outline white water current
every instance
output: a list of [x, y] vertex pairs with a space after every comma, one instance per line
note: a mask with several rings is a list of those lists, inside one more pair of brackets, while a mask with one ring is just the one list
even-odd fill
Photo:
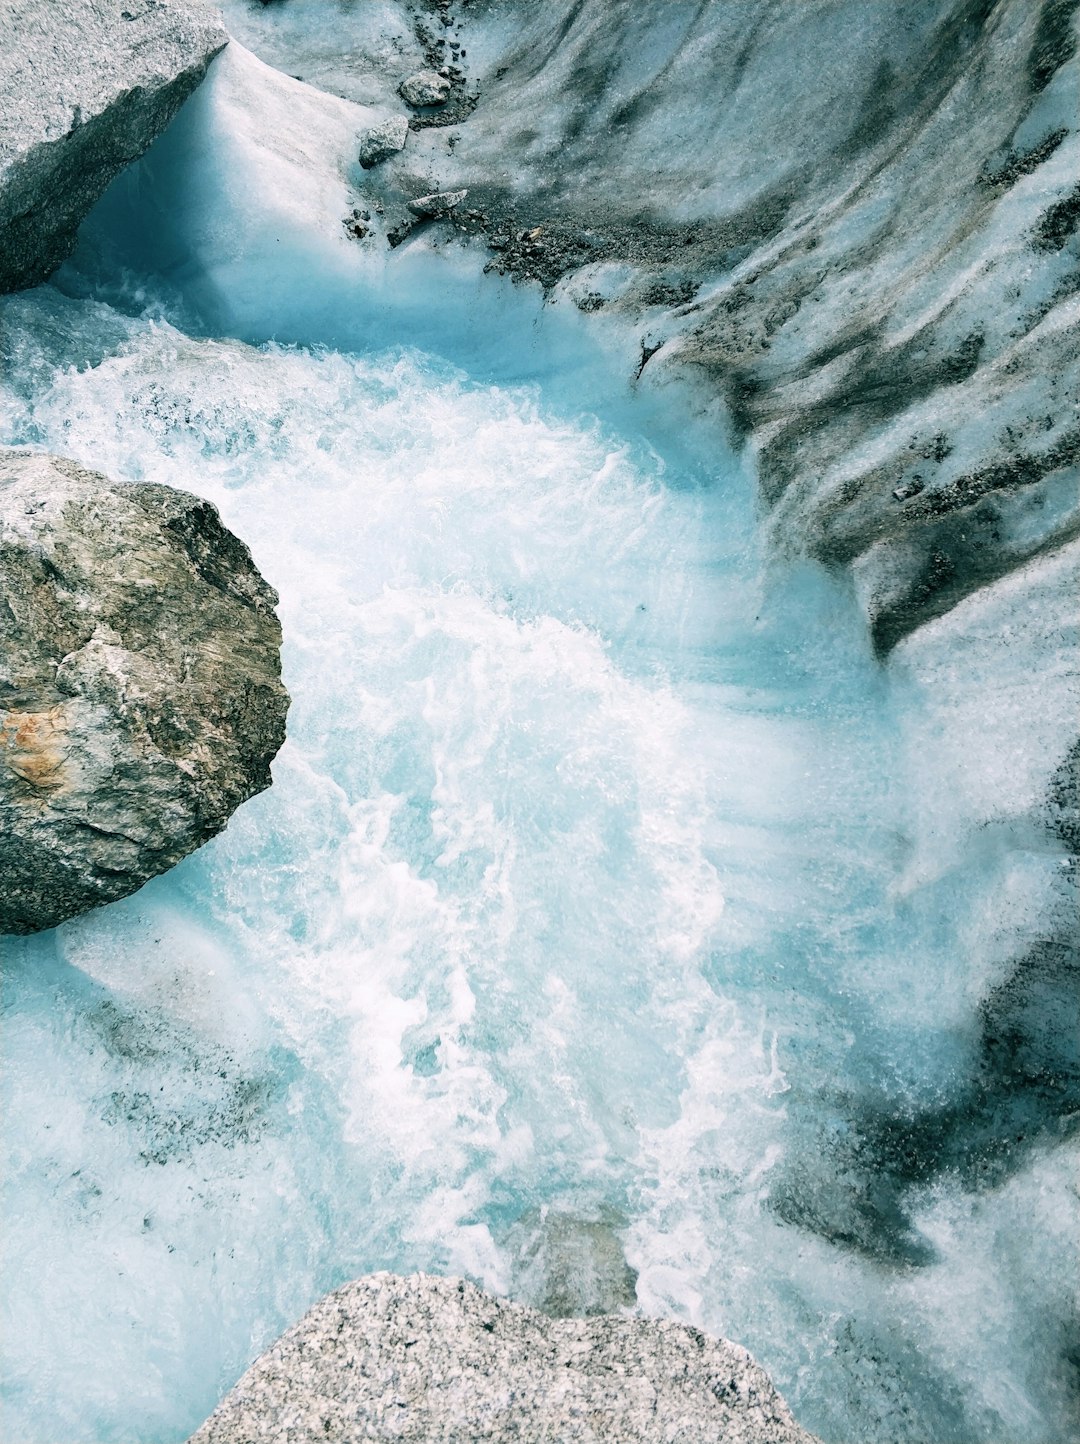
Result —
[[[596, 1301], [684, 1319], [750, 1346], [805, 1424], [830, 1441], [1060, 1440], [1070, 1405], [1059, 1362], [1071, 1336], [1079, 1213], [1074, 1168], [1058, 1136], [1048, 1136], [981, 1187], [965, 1166], [957, 1113], [993, 1134], [993, 1106], [971, 1098], [982, 1040], [979, 1006], [1044, 927], [1061, 865], [1054, 847], [1009, 830], [1054, 765], [1065, 701], [1031, 721], [992, 612], [882, 668], [846, 588], [813, 569], [763, 564], [750, 467], [682, 418], [678, 397], [639, 396], [598, 360], [577, 321], [561, 332], [531, 298], [434, 254], [402, 255], [371, 306], [361, 278], [326, 290], [290, 258], [259, 261], [241, 304], [195, 247], [165, 266], [158, 239], [142, 239], [143, 275], [107, 204], [93, 245], [51, 285], [1, 303], [0, 442], [54, 450], [121, 479], [161, 481], [211, 498], [279, 593], [291, 714], [272, 789], [241, 808], [220, 838], [130, 899], [28, 940], [4, 939], [5, 1441], [182, 1441], [257, 1353], [326, 1289], [373, 1268], [464, 1273], [496, 1291], [549, 1301], [566, 1259], [597, 1258]], [[885, 1118], [930, 1130], [933, 1167], [906, 1167]], [[134, 174], [133, 190], [179, 186], [177, 152], [159, 148]], [[974, 728], [978, 677], [1007, 676], [997, 718]], [[213, 90], [194, 116], [209, 147], [229, 120]], [[979, 808], [992, 793], [1001, 817], [989, 829]]]

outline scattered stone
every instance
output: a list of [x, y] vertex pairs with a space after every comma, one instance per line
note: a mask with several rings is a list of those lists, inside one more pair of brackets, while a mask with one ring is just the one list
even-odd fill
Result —
[[449, 79], [433, 71], [421, 71], [407, 78], [399, 87], [399, 92], [408, 105], [420, 108], [444, 105], [449, 96], [451, 87]]
[[403, 150], [408, 136], [408, 120], [404, 115], [391, 117], [368, 129], [361, 138], [358, 160], [362, 168], [369, 169]]
[[27, 451], [0, 453], [0, 806], [0, 932], [32, 933], [129, 894], [219, 832], [240, 803], [270, 785], [270, 762], [283, 741], [288, 698], [280, 680], [280, 627], [274, 612], [277, 596], [257, 572], [247, 547], [223, 526], [214, 506], [192, 495], [153, 484], [118, 484], [65, 460]]
[[209, 61], [229, 40], [218, 17], [196, 0], [179, 5], [141, 4], [122, 11], [118, 5], [97, 3], [60, 4], [53, 0], [6, 0], [0, 8], [0, 293], [41, 283], [72, 251], [80, 223], [117, 173], [145, 151], [204, 77]]
[[408, 202], [408, 209], [415, 215], [424, 219], [432, 219], [445, 216], [464, 200], [469, 193], [466, 189], [455, 191], [433, 193], [419, 197]]
[[415, 228], [416, 222], [410, 218], [404, 218], [397, 226], [390, 228], [387, 232], [387, 241], [390, 249], [395, 249], [406, 240]]
[[371, 218], [369, 211], [354, 208], [350, 215], [345, 218], [343, 223], [348, 234], [358, 240], [364, 239], [370, 234], [371, 228], [369, 223]]
[[924, 489], [925, 484], [920, 477], [916, 476], [904, 481], [893, 490], [893, 498], [902, 502], [920, 494]]
[[188, 1444], [279, 1444], [303, 1440], [362, 1440], [400, 1444], [499, 1444], [510, 1439], [565, 1444], [666, 1444], [677, 1439], [702, 1444], [815, 1444], [797, 1424], [767, 1377], [745, 1349], [678, 1323], [617, 1316], [555, 1320], [527, 1307], [494, 1298], [464, 1281], [421, 1275], [404, 1278], [381, 1272], [361, 1279], [325, 1297], [257, 1361]]

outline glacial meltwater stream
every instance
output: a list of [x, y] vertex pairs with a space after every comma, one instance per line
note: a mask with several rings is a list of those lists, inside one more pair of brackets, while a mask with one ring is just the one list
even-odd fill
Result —
[[[613, 374], [584, 393], [578, 379], [598, 367], [573, 329], [547, 340], [540, 303], [437, 254], [402, 256], [376, 307], [330, 324], [343, 298], [295, 275], [299, 296], [281, 297], [288, 257], [255, 277], [242, 322], [211, 299], [223, 282], [188, 260], [160, 291], [128, 267], [107, 275], [99, 258], [1, 306], [0, 442], [45, 448], [121, 478], [163, 481], [212, 498], [279, 594], [292, 713], [271, 790], [242, 808], [219, 839], [129, 900], [4, 949], [6, 1440], [182, 1441], [252, 1358], [327, 1288], [375, 1268], [463, 1273], [495, 1290], [546, 1303], [596, 1278], [594, 1304], [686, 1319], [750, 1346], [806, 1425], [828, 1440], [1053, 1440], [1063, 1418], [1054, 1353], [1068, 1321], [1078, 1199], [1060, 1151], [1034, 1151], [981, 1190], [938, 1140], [939, 1167], [905, 1172], [891, 1118], [948, 1131], [969, 1100], [980, 999], [1039, 925], [1058, 859], [984, 841], [978, 868], [948, 865], [967, 806], [962, 750], [941, 715], [966, 695], [951, 660], [875, 662], [851, 597], [818, 571], [763, 565], [752, 478], [739, 461]], [[984, 926], [986, 897], [1012, 896], [1012, 933]], [[992, 623], [964, 666], [995, 666]], [[985, 784], [1022, 787], [1022, 760]], [[168, 151], [158, 149], [158, 186], [176, 183]]]

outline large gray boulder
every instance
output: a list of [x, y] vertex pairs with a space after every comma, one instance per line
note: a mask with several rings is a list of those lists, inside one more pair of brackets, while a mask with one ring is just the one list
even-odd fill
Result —
[[283, 740], [288, 697], [280, 681], [280, 628], [273, 609], [278, 597], [257, 572], [247, 547], [223, 527], [214, 506], [189, 494], [153, 484], [121, 485], [55, 457], [19, 451], [0, 454], [0, 932], [31, 933], [130, 893], [220, 831], [237, 805], [270, 783], [269, 764]]
[[660, 1444], [679, 1439], [701, 1444], [813, 1444], [747, 1350], [679, 1324], [618, 1316], [556, 1320], [527, 1307], [491, 1297], [465, 1281], [421, 1275], [406, 1278], [378, 1272], [326, 1296], [256, 1362], [189, 1444], [298, 1444], [302, 1441], [393, 1441], [397, 1444], [498, 1444], [509, 1440], [571, 1444]]
[[33, 285], [45, 279], [71, 251], [81, 221], [119, 170], [143, 153], [202, 79], [210, 60], [228, 41], [218, 17], [196, 0], [80, 0], [70, 4], [47, 0], [6, 0], [0, 8], [0, 293]]

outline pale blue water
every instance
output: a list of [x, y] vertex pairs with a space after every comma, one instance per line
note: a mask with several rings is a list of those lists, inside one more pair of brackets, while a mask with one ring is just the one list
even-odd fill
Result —
[[[1054, 1350], [1068, 1323], [1076, 1199], [1068, 1161], [1048, 1147], [987, 1193], [944, 1166], [905, 1195], [906, 1223], [879, 1221], [859, 1247], [793, 1220], [779, 1199], [849, 1189], [827, 1155], [865, 1109], [902, 1114], [966, 1096], [984, 984], [1017, 940], [980, 933], [988, 896], [1012, 889], [1015, 934], [1035, 934], [1056, 858], [986, 845], [978, 867], [949, 870], [923, 834], [916, 755], [954, 746], [927, 701], [925, 675], [880, 669], [844, 586], [807, 567], [763, 566], [750, 469], [666, 398], [637, 397], [582, 336], [502, 289], [446, 290], [442, 325], [410, 288], [444, 284], [436, 257], [404, 259], [398, 311], [392, 277], [374, 314], [359, 289], [349, 317], [318, 290], [284, 303], [267, 269], [265, 314], [219, 310], [197, 265], [115, 269], [115, 195], [80, 260], [51, 287], [0, 302], [0, 442], [47, 447], [122, 478], [168, 482], [212, 498], [279, 593], [292, 711], [272, 790], [242, 808], [222, 836], [136, 897], [31, 940], [4, 940], [6, 1442], [182, 1440], [258, 1352], [325, 1289], [372, 1268], [465, 1273], [497, 1291], [516, 1288], [515, 1223], [539, 1207], [617, 1222], [645, 1312], [686, 1318], [753, 1348], [806, 1424], [833, 1440], [1058, 1440], [1067, 1414]], [[932, 788], [940, 849], [962, 828], [960, 803]], [[174, 185], [166, 151], [145, 174]]]

